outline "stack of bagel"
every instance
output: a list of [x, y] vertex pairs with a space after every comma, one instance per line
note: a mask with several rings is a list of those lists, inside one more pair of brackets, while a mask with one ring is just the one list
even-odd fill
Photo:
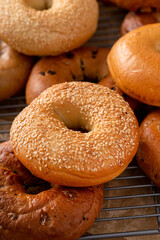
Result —
[[[101, 209], [103, 201], [103, 184], [115, 178], [124, 171], [137, 153], [137, 159], [140, 166], [156, 185], [160, 187], [160, 155], [158, 147], [160, 140], [160, 85], [159, 72], [160, 24], [150, 24], [129, 32], [118, 40], [111, 49], [95, 47], [87, 47], [81, 46], [89, 40], [96, 30], [99, 12], [97, 0], [14, 0], [0, 1], [0, 30], [1, 46], [0, 73], [0, 102], [16, 94], [25, 86], [26, 101], [27, 105], [12, 123], [9, 142], [0, 143], [0, 239], [5, 240], [13, 239], [36, 240], [48, 239], [65, 240], [76, 240], [90, 228]], [[136, 4], [127, 6], [127, 1], [111, 1], [122, 7], [133, 10], [160, 9], [159, 1], [149, 1], [145, 4], [139, 0]], [[133, 29], [125, 27], [123, 22], [122, 30], [123, 34]], [[143, 120], [141, 125], [139, 133], [139, 124]], [[157, 12], [151, 16], [158, 16]], [[149, 22], [144, 20], [146, 24], [155, 22]], [[126, 22], [130, 21], [128, 16]]]

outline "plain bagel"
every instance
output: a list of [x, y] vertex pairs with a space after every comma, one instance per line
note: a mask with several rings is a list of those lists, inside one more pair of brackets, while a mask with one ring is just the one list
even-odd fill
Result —
[[41, 1], [33, 0], [15, 0], [14, 2], [11, 0], [6, 1], [0, 0], [0, 37], [12, 47], [18, 51], [28, 55], [58, 55], [64, 52], [67, 52], [80, 46], [86, 42], [93, 34], [96, 30], [98, 18], [98, 4], [96, 0], [53, 0], [39, 0]]
[[147, 115], [140, 126], [140, 140], [138, 150], [136, 155], [138, 163], [146, 175], [159, 187], [160, 187], [160, 147], [159, 149], [160, 143], [160, 110], [159, 110], [151, 112]]
[[46, 180], [60, 185], [73, 186], [87, 186], [96, 185], [111, 180], [120, 174], [127, 166], [133, 158], [137, 150], [139, 138], [139, 130], [137, 121], [133, 112], [128, 103], [118, 94], [106, 87], [96, 84], [85, 82], [71, 82], [54, 85], [42, 92], [40, 96], [37, 98], [16, 117], [12, 125], [10, 134], [13, 148], [16, 155], [20, 160], [34, 175]]
[[[86, 188], [69, 188], [60, 186], [48, 187], [49, 183], [44, 186], [44, 182], [40, 183], [40, 179], [36, 179], [19, 161], [15, 156], [10, 142], [5, 142], [0, 144], [0, 224], [0, 238], [4, 240], [21, 240], [19, 239], [28, 240], [45, 240], [43, 239], [52, 240], [76, 240], [83, 234], [84, 234], [93, 223], [95, 219], [98, 215], [102, 206], [103, 198], [103, 185]], [[36, 190], [39, 185], [39, 191]]]
[[32, 58], [19, 53], [18, 52], [14, 50], [5, 43], [1, 41], [0, 44], [0, 53], [1, 51], [0, 60], [0, 101], [7, 99], [10, 97], [14, 95], [21, 90], [24, 86], [26, 82], [31, 69], [33, 63], [33, 59]]
[[160, 58], [159, 50], [160, 28], [160, 23], [143, 26], [132, 31], [120, 38], [113, 46], [111, 50], [108, 55], [108, 64], [109, 70], [114, 80], [123, 92], [124, 91], [128, 95], [140, 101], [149, 105], [160, 106], [160, 70], [159, 66]]
[[138, 12], [134, 12], [130, 11], [125, 17], [122, 23], [121, 28], [121, 34], [123, 35], [135, 29], [144, 25], [155, 23], [156, 23], [160, 22], [160, 12], [152, 12], [148, 13]]

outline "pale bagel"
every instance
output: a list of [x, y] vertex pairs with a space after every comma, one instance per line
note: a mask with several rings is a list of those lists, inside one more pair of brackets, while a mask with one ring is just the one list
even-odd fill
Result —
[[96, 30], [98, 18], [98, 4], [96, 0], [56, 0], [52, 1], [18, 0], [6, 0], [8, 1], [0, 0], [0, 37], [12, 47], [18, 51], [28, 55], [57, 55], [79, 47], [89, 39]]

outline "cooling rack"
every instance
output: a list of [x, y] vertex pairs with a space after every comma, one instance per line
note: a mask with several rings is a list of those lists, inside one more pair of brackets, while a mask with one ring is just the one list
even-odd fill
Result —
[[[143, 235], [145, 236], [150, 235], [160, 234], [160, 191], [156, 187], [142, 172], [137, 165], [135, 158], [128, 167], [120, 176], [104, 185], [104, 197], [103, 206], [100, 215], [95, 221], [93, 225], [84, 236], [81, 237], [80, 240], [105, 239], [110, 239], [114, 238], [119, 239], [123, 237], [139, 236], [138, 239]], [[120, 37], [120, 26], [126, 12], [115, 7], [100, 4], [100, 15], [98, 28], [94, 36], [89, 41], [86, 45], [91, 45], [101, 47], [111, 47], [116, 40]], [[13, 120], [26, 105], [25, 100], [24, 91], [18, 95], [0, 103], [0, 143], [9, 139], [9, 131]]]

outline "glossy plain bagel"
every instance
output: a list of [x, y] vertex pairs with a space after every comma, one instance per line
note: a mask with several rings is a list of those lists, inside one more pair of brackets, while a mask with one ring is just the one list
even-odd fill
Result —
[[98, 18], [98, 4], [96, 0], [53, 0], [39, 0], [10, 0], [6, 1], [0, 0], [0, 37], [12, 47], [18, 51], [28, 55], [58, 55], [64, 52], [67, 52], [80, 46], [88, 40], [96, 30]]
[[[30, 193], [28, 189], [34, 189], [36, 184], [35, 178], [18, 160], [15, 156], [10, 142], [0, 144], [0, 200], [0, 238], [4, 240], [18, 240], [22, 239], [25, 240], [45, 240], [43, 239], [52, 240], [76, 240], [84, 233], [85, 233], [92, 224], [99, 213], [102, 205], [103, 197], [103, 189], [102, 185], [88, 188], [71, 188], [56, 186], [42, 192], [41, 185], [38, 178], [37, 182], [40, 186], [40, 192], [34, 192]], [[35, 181], [31, 183], [31, 179]]]
[[152, 24], [141, 27], [130, 32], [118, 40], [114, 45], [108, 55], [108, 64], [109, 70], [114, 80], [120, 88], [123, 91], [130, 96], [140, 101], [149, 105], [160, 106], [160, 70], [159, 65], [160, 57], [159, 50], [160, 28], [160, 24], [158, 23], [156, 24]]
[[145, 12], [146, 10], [146, 12], [151, 11], [152, 8], [160, 9], [160, 1], [158, 0], [133, 0], [135, 1], [131, 0], [102, 0], [102, 1], [107, 3], [108, 2], [113, 3], [122, 8], [124, 8], [132, 11], [136, 11], [140, 9]]
[[7, 99], [12, 96], [14, 95], [21, 90], [24, 86], [29, 74], [33, 63], [33, 59], [30, 57], [21, 54], [14, 50], [5, 43], [1, 41], [0, 44], [0, 101]]
[[61, 185], [81, 187], [95, 185], [111, 180], [120, 174], [127, 166], [135, 155], [138, 146], [139, 136], [139, 130], [137, 121], [131, 109], [121, 96], [108, 88], [100, 85], [86, 82], [69, 82], [55, 85], [42, 92], [40, 96], [37, 98], [26, 108], [15, 119], [11, 128], [11, 139], [14, 151], [16, 155], [25, 166], [36, 176], [40, 177], [45, 180]]
[[160, 187], [160, 136], [160, 110], [159, 110], [151, 112], [151, 113], [145, 118], [140, 126], [140, 141], [138, 151], [136, 156], [139, 164], [141, 168], [148, 177], [159, 187]]
[[160, 22], [160, 12], [149, 12], [151, 13], [134, 12], [130, 11], [125, 17], [122, 23], [121, 28], [121, 34], [124, 35], [129, 32], [135, 29], [144, 25], [155, 23], [156, 23]]
[[[106, 78], [109, 72], [106, 60], [109, 50], [110, 49], [105, 48], [87, 47], [83, 47], [78, 49], [59, 56], [49, 57], [45, 57], [38, 61], [33, 68], [26, 85], [26, 101], [29, 105], [42, 91], [55, 84], [60, 83], [74, 81], [89, 81], [97, 83]], [[100, 84], [106, 85], [108, 81], [104, 81]]]

